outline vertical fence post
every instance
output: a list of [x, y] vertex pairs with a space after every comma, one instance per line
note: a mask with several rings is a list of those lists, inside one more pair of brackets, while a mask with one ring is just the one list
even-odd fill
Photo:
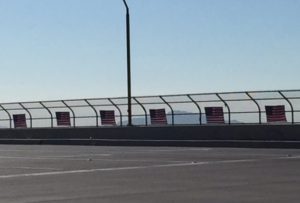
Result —
[[40, 101], [39, 103], [41, 104], [43, 108], [47, 110], [50, 115], [51, 121], [51, 128], [55, 127], [54, 126], [53, 121], [53, 115], [51, 111], [50, 112], [49, 108], [44, 105], [43, 102]]
[[122, 119], [123, 121], [123, 116], [121, 111], [117, 104], [114, 103], [111, 98], [108, 98], [109, 102], [118, 110], [120, 117], [120, 125], [123, 126], [123, 122]]
[[73, 119], [73, 125], [74, 129], [76, 127], [76, 123], [75, 119], [76, 121], [76, 116], [72, 108], [63, 100], [60, 101], [71, 111]]
[[255, 103], [258, 109], [259, 115], [259, 124], [262, 124], [261, 111], [261, 109], [257, 101], [251, 96], [249, 92], [245, 92], [248, 97]]
[[291, 110], [292, 125], [293, 123], [294, 125], [294, 109], [292, 104], [290, 100], [280, 91], [278, 91], [281, 96], [289, 103]]
[[139, 100], [135, 97], [132, 98], [140, 105], [143, 110], [145, 114], [145, 125], [148, 126], [148, 123], [147, 112], [145, 108], [140, 101], [137, 101]]
[[228, 111], [228, 123], [230, 126], [231, 122], [231, 112], [229, 107], [225, 100], [217, 93], [216, 94], [216, 95], [224, 104]]
[[191, 95], [188, 94], [187, 97], [195, 104], [198, 109], [199, 113], [199, 120], [201, 126], [202, 124], [202, 114], [201, 109], [199, 105], [191, 96]]
[[169, 107], [171, 111], [172, 121], [172, 125], [174, 125], [175, 124], [174, 119], [174, 112], [172, 106], [162, 97], [164, 96], [159, 96], [160, 99]]
[[88, 107], [91, 107], [95, 113], [96, 117], [96, 127], [99, 127], [99, 119], [97, 111], [93, 105], [91, 105], [91, 104], [87, 99], [83, 100], [90, 106]]
[[9, 112], [1, 105], [0, 106], [7, 114], [9, 118], [9, 124], [11, 130], [12, 127], [12, 118]]
[[21, 103], [18, 104], [28, 113], [30, 121], [30, 128], [32, 128], [32, 116], [29, 110]]

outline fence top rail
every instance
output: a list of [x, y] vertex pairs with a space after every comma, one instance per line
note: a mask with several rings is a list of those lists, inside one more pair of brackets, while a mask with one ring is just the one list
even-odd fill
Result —
[[[300, 95], [300, 89], [292, 89], [290, 90], [282, 90], [252, 91], [247, 91], [227, 92], [222, 92], [202, 93], [178, 94], [160, 95], [137, 96], [133, 96], [133, 98], [140, 99], [154, 98], [158, 98], [162, 97], [164, 98], [173, 97], [177, 97], [198, 96], [205, 96], [218, 95], [216, 94], [223, 95], [230, 95], [244, 94], [248, 93], [251, 94], [272, 93], [277, 93], [281, 92], [284, 93], [299, 92]], [[106, 101], [110, 99], [114, 101], [117, 100], [125, 100], [128, 98], [126, 97], [113, 97], [109, 98], [88, 98], [76, 99], [56, 100], [51, 100], [35, 101], [15, 102], [0, 103], [0, 105], [19, 105], [20, 103], [24, 104], [28, 104], [53, 103], [60, 103], [63, 101], [68, 103], [69, 102], [78, 102], [87, 100], [90, 101]], [[267, 97], [265, 98], [256, 98], [254, 99], [261, 100], [268, 100], [273, 98], [271, 97]], [[296, 99], [300, 99], [300, 97], [294, 96], [293, 97], [289, 97], [287, 98]], [[232, 101], [239, 101], [244, 99], [232, 99]], [[225, 99], [226, 101], [230, 101], [229, 99]], [[206, 100], [202, 102], [208, 102], [208, 100]], [[278, 97], [274, 97], [274, 99], [276, 98]], [[121, 105], [123, 104], [118, 104]]]

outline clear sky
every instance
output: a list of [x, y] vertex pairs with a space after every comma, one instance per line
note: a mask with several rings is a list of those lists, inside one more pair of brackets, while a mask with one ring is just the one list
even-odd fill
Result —
[[[255, 90], [300, 89], [300, 0], [127, 0], [131, 10], [132, 70], [132, 92], [133, 96], [150, 95]], [[127, 96], [126, 67], [125, 10], [122, 0], [0, 0], [0, 66], [1, 70], [0, 91], [0, 102], [5, 102], [104, 97]]]

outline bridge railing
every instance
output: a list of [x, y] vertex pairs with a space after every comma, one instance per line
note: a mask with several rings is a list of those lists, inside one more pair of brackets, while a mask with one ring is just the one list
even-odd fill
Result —
[[[204, 93], [200, 94], [187, 94], [147, 96], [132, 97], [132, 107], [133, 125], [138, 126], [151, 126], [150, 109], [165, 109], [168, 125], [207, 125], [207, 118], [205, 112], [205, 107], [222, 107], [224, 111], [224, 115], [225, 125], [238, 124], [266, 124], [267, 122], [265, 106], [272, 105], [281, 105], [285, 107], [286, 124], [300, 124], [300, 90], [277, 90], [273, 91], [259, 91], [237, 92]], [[127, 97], [116, 97], [114, 98], [98, 98], [65, 100], [39, 101], [28, 102], [4, 103], [0, 103], [0, 128], [16, 128], [15, 123], [14, 116], [22, 114], [25, 115], [25, 120], [27, 128], [53, 128], [60, 127], [57, 123], [56, 112], [68, 112], [70, 116], [70, 127], [107, 127], [106, 125], [102, 125], [101, 120], [100, 111], [104, 110], [113, 111], [115, 114], [116, 126], [127, 126], [128, 115], [127, 112]]]

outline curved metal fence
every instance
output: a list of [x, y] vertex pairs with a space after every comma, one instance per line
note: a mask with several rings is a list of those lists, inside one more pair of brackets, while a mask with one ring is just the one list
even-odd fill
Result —
[[[148, 96], [132, 97], [132, 121], [135, 126], [151, 126], [150, 109], [164, 109], [168, 125], [208, 125], [208, 115], [206, 111], [208, 107], [222, 107], [222, 111], [225, 125], [236, 124], [264, 124], [268, 123], [266, 106], [280, 106], [284, 108], [284, 114], [286, 121], [280, 123], [296, 124], [300, 124], [300, 90], [278, 90], [274, 91], [260, 91], [238, 92], [209, 93], [195, 94], [162, 95], [158, 96]], [[120, 97], [116, 98], [100, 98], [65, 100], [24, 102], [12, 103], [0, 103], [0, 128], [13, 128], [17, 127], [18, 122], [22, 122], [23, 117], [26, 128], [52, 128], [61, 127], [58, 122], [58, 112], [66, 112], [64, 119], [70, 120], [68, 127], [105, 127], [101, 117], [101, 111], [105, 111], [112, 112], [115, 120], [115, 126], [127, 126], [128, 115], [127, 112], [127, 97]], [[24, 117], [19, 116], [24, 114]]]

